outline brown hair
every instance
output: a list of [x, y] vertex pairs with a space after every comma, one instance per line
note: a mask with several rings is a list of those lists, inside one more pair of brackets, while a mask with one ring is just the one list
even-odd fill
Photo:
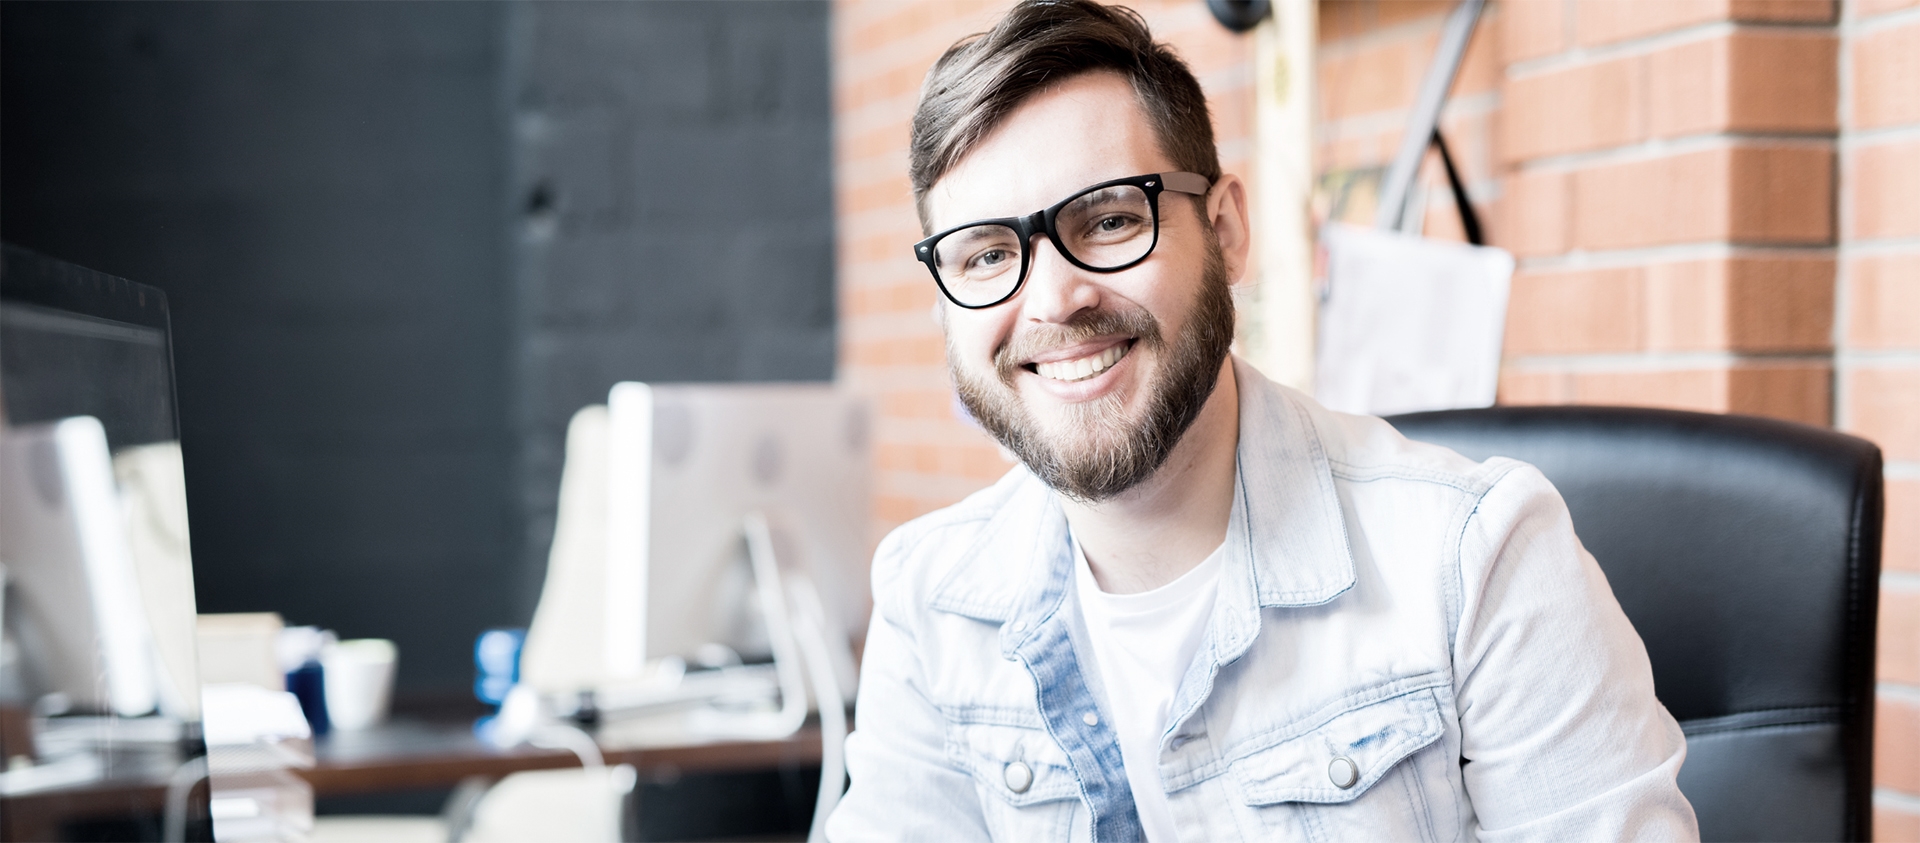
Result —
[[925, 197], [930, 187], [1026, 99], [1067, 78], [1090, 71], [1111, 70], [1127, 78], [1153, 127], [1162, 151], [1181, 169], [1215, 180], [1221, 175], [1206, 98], [1192, 72], [1168, 45], [1155, 43], [1143, 19], [1132, 9], [1084, 0], [1021, 0], [992, 30], [962, 39], [947, 50], [927, 74], [912, 125], [909, 171], [915, 203], [923, 228], [928, 225]]

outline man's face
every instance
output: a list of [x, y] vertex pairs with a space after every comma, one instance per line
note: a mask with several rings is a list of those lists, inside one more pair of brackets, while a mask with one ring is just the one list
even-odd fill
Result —
[[[1072, 266], [1042, 234], [1031, 241], [1032, 263], [1024, 287], [1012, 300], [980, 311], [943, 306], [949, 365], [962, 400], [979, 421], [1041, 478], [1063, 493], [1087, 503], [1107, 499], [1137, 485], [1159, 468], [1211, 394], [1233, 335], [1228, 269], [1205, 215], [1212, 200], [1162, 193], [1159, 242], [1145, 262], [1116, 273], [1096, 273]], [[1056, 202], [1089, 185], [1116, 178], [1179, 170], [1161, 151], [1129, 83], [1113, 72], [1077, 76], [1028, 100], [932, 187], [926, 200], [932, 231], [977, 219], [1022, 215]]]

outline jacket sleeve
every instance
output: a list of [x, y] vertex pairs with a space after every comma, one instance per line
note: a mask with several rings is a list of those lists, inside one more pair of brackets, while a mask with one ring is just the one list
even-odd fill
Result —
[[1506, 472], [1480, 500], [1461, 537], [1462, 610], [1454, 649], [1465, 783], [1483, 840], [1699, 840], [1695, 815], [1675, 782], [1686, 752], [1685, 735], [1656, 697], [1646, 649], [1616, 601], [1601, 569], [1577, 540], [1565, 502], [1537, 470], [1521, 464]]
[[856, 708], [858, 726], [845, 745], [850, 787], [827, 823], [825, 834], [832, 843], [989, 840], [990, 836], [971, 775], [951, 764], [945, 751], [946, 727], [945, 718], [926, 696], [925, 670], [902, 604], [915, 598], [898, 575], [905, 561], [898, 532], [883, 543], [874, 563], [875, 608], [867, 637]]

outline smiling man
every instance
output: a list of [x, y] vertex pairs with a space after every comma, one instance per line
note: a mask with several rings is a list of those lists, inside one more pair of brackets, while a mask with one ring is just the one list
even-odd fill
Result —
[[911, 176], [926, 238], [912, 247], [940, 290], [950, 372], [965, 406], [1023, 465], [969, 500], [902, 526], [883, 543], [874, 562], [875, 615], [866, 646], [856, 732], [846, 745], [852, 785], [826, 830], [837, 841], [1678, 839], [1698, 837], [1692, 810], [1675, 785], [1686, 742], [1654, 695], [1647, 655], [1548, 482], [1533, 468], [1504, 458], [1479, 463], [1403, 438], [1381, 420], [1331, 413], [1229, 356], [1234, 316], [1229, 287], [1245, 277], [1250, 243], [1245, 185], [1219, 168], [1204, 96], [1188, 68], [1128, 10], [1075, 0], [1028, 0], [988, 32], [954, 45], [928, 75], [913, 126]]

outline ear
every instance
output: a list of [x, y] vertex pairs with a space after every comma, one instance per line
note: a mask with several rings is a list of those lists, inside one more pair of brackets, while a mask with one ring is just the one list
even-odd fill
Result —
[[1245, 182], [1236, 175], [1228, 173], [1221, 176], [1210, 190], [1206, 199], [1206, 212], [1219, 244], [1230, 284], [1239, 284], [1247, 274], [1251, 245], [1251, 231]]

